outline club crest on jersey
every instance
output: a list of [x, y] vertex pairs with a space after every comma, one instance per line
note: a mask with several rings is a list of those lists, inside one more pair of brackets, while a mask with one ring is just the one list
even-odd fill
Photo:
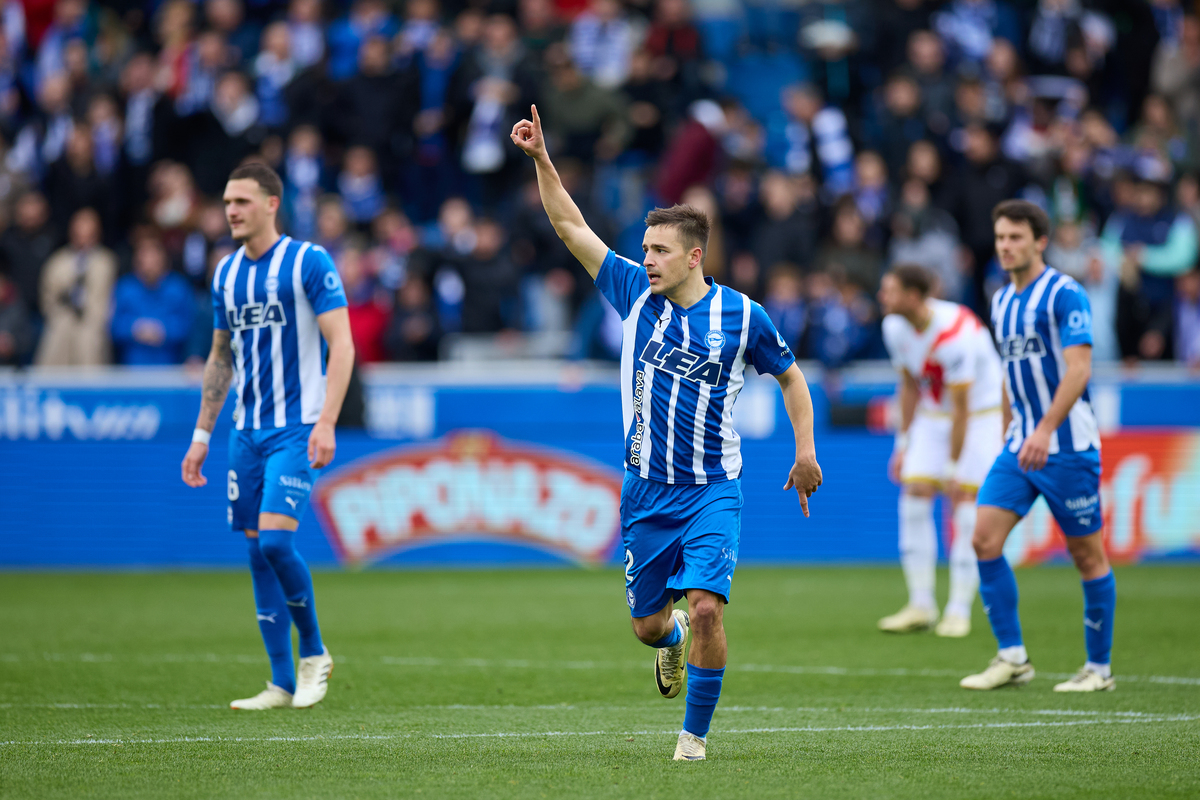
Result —
[[704, 337], [704, 341], [710, 348], [717, 349], [722, 348], [726, 344], [727, 338], [724, 332], [720, 330], [714, 329], [708, 331]]
[[724, 366], [718, 361], [706, 358], [677, 347], [670, 347], [664, 342], [651, 340], [647, 344], [640, 357], [642, 361], [649, 365], [691, 381], [717, 387]]
[[227, 321], [230, 329], [235, 331], [277, 325], [286, 325], [286, 318], [282, 303], [276, 301], [269, 303], [248, 303], [236, 308], [226, 309]]
[[1006, 360], [1018, 360], [1030, 357], [1044, 357], [1047, 352], [1044, 342], [1038, 334], [1030, 335], [1013, 335], [1005, 337], [1000, 348], [1002, 358]]

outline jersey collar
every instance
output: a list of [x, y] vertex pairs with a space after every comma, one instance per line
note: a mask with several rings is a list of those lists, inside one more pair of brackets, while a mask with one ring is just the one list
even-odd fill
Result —
[[[281, 234], [275, 241], [257, 260], [253, 260], [252, 263], [261, 263], [268, 260], [275, 250], [282, 242], [289, 237], [285, 234]], [[251, 261], [248, 255], [245, 251], [245, 244], [242, 245], [244, 257], [247, 261]]]

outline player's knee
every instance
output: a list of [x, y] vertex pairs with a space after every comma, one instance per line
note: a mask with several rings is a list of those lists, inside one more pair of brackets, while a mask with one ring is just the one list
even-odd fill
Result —
[[703, 637], [717, 632], [721, 625], [723, 611], [721, 602], [714, 595], [706, 595], [691, 603], [690, 618], [691, 629], [697, 635]]
[[662, 622], [656, 616], [638, 618], [638, 617], [631, 618], [631, 622], [634, 634], [643, 644], [652, 644], [660, 640], [669, 631], [659, 623]]
[[286, 558], [293, 550], [291, 537], [279, 535], [272, 532], [260, 532], [259, 543], [262, 554], [270, 562], [275, 562]]
[[1097, 541], [1084, 540], [1080, 539], [1074, 540], [1068, 539], [1068, 548], [1077, 569], [1086, 579], [1093, 577], [1100, 577], [1108, 571], [1108, 564], [1106, 555], [1101, 544]]

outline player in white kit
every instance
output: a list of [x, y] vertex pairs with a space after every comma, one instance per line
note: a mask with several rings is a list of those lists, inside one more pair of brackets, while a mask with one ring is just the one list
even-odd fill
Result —
[[[902, 486], [899, 504], [899, 554], [910, 600], [898, 613], [879, 619], [879, 629], [899, 633], [927, 629], [935, 624], [938, 636], [961, 637], [970, 633], [970, 613], [979, 580], [972, 538], [976, 520], [976, 494], [1003, 444], [1001, 401], [1001, 364], [986, 328], [967, 307], [931, 297], [935, 282], [933, 274], [918, 265], [898, 265], [884, 275], [878, 297], [885, 315], [882, 333], [893, 364], [900, 374], [898, 385], [901, 419], [889, 473]], [[939, 492], [953, 504], [953, 538], [950, 550], [950, 599], [940, 622], [935, 597], [937, 542], [932, 503]]]

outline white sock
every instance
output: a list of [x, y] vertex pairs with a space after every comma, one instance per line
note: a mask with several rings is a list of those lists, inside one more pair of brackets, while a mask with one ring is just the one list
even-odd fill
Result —
[[1085, 666], [1087, 668], [1106, 679], [1111, 677], [1111, 664], [1099, 664], [1088, 661]]
[[900, 559], [909, 594], [909, 604], [920, 608], [936, 609], [935, 594], [937, 546], [933, 514], [933, 499], [928, 497], [918, 497], [902, 492], [899, 501], [899, 539]]
[[1000, 649], [998, 653], [1001, 659], [1011, 664], [1018, 665], [1025, 664], [1028, 660], [1026, 649], [1024, 645], [1020, 645]]
[[979, 583], [978, 567], [972, 541], [976, 521], [977, 509], [974, 500], [957, 503], [953, 513], [953, 522], [954, 534], [950, 555], [950, 580], [949, 601], [946, 608], [946, 614], [969, 618]]

